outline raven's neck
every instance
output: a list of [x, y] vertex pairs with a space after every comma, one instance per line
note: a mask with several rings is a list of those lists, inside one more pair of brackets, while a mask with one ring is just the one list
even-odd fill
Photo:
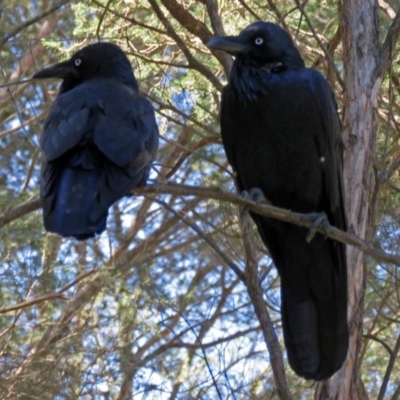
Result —
[[262, 64], [250, 61], [246, 59], [237, 58], [233, 64], [230, 76], [229, 83], [232, 90], [238, 101], [243, 104], [254, 102], [261, 96], [265, 95], [272, 80], [278, 76], [283, 74], [287, 71], [303, 68], [305, 66], [303, 60], [299, 57], [296, 63], [280, 62], [270, 62]]
[[261, 68], [257, 66], [252, 66], [248, 65], [244, 66], [240, 65], [236, 60], [233, 65], [231, 72], [229, 83], [237, 100], [242, 103], [253, 102], [257, 100], [260, 96], [265, 95], [268, 88], [269, 82], [272, 77], [271, 75], [283, 72], [278, 64], [274, 65], [266, 65], [265, 67]]

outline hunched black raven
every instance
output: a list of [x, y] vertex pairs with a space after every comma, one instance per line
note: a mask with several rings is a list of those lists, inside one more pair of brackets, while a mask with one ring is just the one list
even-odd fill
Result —
[[58, 95], [45, 122], [41, 140], [42, 159], [40, 185], [44, 224], [46, 230], [68, 237], [72, 236], [80, 240], [86, 239], [105, 230], [109, 207], [115, 202], [129, 193], [130, 189], [145, 184], [158, 147], [158, 131], [153, 107], [150, 102], [139, 94], [138, 85], [127, 57], [119, 47], [110, 43], [96, 43], [87, 46], [78, 51], [68, 60], [42, 69], [32, 76], [37, 79], [50, 78], [59, 78], [63, 79]]
[[[314, 69], [306, 68], [303, 60], [288, 33], [276, 24], [265, 22], [257, 22], [248, 26], [237, 36], [217, 37], [208, 42], [209, 49], [225, 51], [235, 57], [228, 84], [223, 90], [220, 116], [222, 140], [228, 160], [236, 175], [237, 184], [241, 192], [259, 188], [273, 205], [302, 213], [326, 213], [329, 223], [340, 229], [346, 230], [342, 168], [343, 164], [341, 129], [334, 96], [324, 76]], [[273, 259], [281, 278], [281, 308], [284, 338], [289, 362], [295, 373], [307, 379], [322, 380], [329, 378], [342, 366], [348, 352], [346, 250], [344, 245], [317, 234], [310, 243], [306, 241], [307, 229], [251, 213], [261, 236]]]

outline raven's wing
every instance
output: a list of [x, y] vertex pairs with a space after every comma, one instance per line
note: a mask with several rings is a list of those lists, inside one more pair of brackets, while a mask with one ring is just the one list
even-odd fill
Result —
[[43, 154], [48, 162], [56, 159], [75, 146], [79, 143], [85, 133], [90, 129], [89, 122], [89, 117], [90, 107], [86, 106], [84, 98], [78, 98], [74, 99], [69, 95], [61, 95], [55, 101], [51, 109], [48, 117], [44, 125], [44, 129], [42, 134], [40, 143]]
[[345, 201], [344, 196], [343, 167], [343, 143], [341, 133], [341, 126], [337, 110], [337, 105], [333, 94], [329, 85], [321, 73], [312, 69], [306, 69], [305, 71], [309, 77], [308, 83], [321, 118], [321, 126], [323, 127], [316, 138], [317, 146], [320, 150], [320, 154], [324, 157], [324, 164], [325, 188], [329, 202], [329, 206], [330, 210], [326, 210], [327, 214], [331, 214], [333, 218], [331, 221], [338, 229], [347, 230], [347, 225], [346, 216], [344, 210]]
[[[154, 158], [158, 145], [158, 128], [156, 122], [154, 110], [150, 102], [136, 93], [129, 104], [121, 98], [114, 102], [109, 101], [105, 102], [101, 105], [102, 111], [98, 116], [94, 128], [93, 140], [95, 144], [104, 155], [116, 165], [126, 170], [130, 177], [137, 177], [142, 176], [133, 186], [144, 184], [147, 179], [151, 163]], [[113, 182], [114, 186], [117, 186], [117, 182]]]
[[[83, 137], [91, 133], [92, 125], [89, 123], [90, 107], [86, 105], [88, 100], [90, 104], [90, 97], [89, 92], [85, 93], [78, 90], [78, 88], [64, 94], [59, 95], [56, 99], [45, 122], [43, 131], [41, 135], [40, 142], [42, 152], [41, 157], [41, 165], [40, 192], [42, 201], [44, 222], [47, 230], [56, 231], [52, 229], [55, 211], [55, 204], [58, 193], [58, 185], [61, 172], [66, 163], [63, 156], [69, 151], [81, 142]], [[79, 96], [74, 95], [75, 91], [79, 91]]]

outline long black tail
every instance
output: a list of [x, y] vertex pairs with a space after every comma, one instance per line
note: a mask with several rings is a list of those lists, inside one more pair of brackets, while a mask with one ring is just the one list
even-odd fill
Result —
[[348, 337], [346, 303], [346, 280], [336, 271], [330, 270], [327, 277], [330, 281], [330, 287], [324, 285], [324, 289], [328, 292], [322, 296], [311, 288], [309, 296], [303, 299], [299, 298], [297, 292], [291, 288], [291, 284], [287, 282], [282, 277], [281, 284], [281, 293], [282, 303], [281, 307], [284, 337], [289, 363], [296, 374], [307, 379], [320, 380], [328, 379], [340, 368], [345, 360], [348, 349]]
[[269, 220], [253, 215], [263, 239], [270, 251], [281, 277], [281, 308], [284, 339], [289, 363], [296, 374], [307, 379], [322, 380], [329, 378], [340, 368], [345, 360], [348, 349], [347, 305], [347, 279], [345, 245], [329, 240], [318, 234], [309, 244], [306, 240], [307, 230], [296, 226]]

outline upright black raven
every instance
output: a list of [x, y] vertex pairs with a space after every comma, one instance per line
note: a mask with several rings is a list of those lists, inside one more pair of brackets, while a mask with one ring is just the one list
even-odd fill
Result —
[[109, 207], [119, 199], [128, 194], [130, 189], [145, 184], [158, 146], [158, 131], [153, 108], [150, 102], [138, 93], [138, 85], [127, 57], [118, 46], [108, 43], [96, 43], [84, 47], [67, 60], [38, 71], [32, 78], [59, 78], [63, 79], [59, 92], [46, 121], [41, 139], [42, 160], [40, 186], [44, 224], [46, 229], [66, 237], [72, 236], [81, 240], [99, 234], [105, 230]]
[[[306, 66], [288, 33], [273, 23], [257, 22], [250, 25], [237, 36], [216, 37], [208, 43], [208, 48], [224, 51], [236, 57], [227, 86], [223, 90], [221, 108], [221, 133], [227, 157], [236, 175], [239, 190], [260, 189], [273, 205], [303, 213], [324, 212], [331, 224], [346, 231], [342, 169], [342, 150], [341, 129], [334, 97], [323, 75]], [[281, 280], [281, 306], [284, 338], [290, 365], [298, 375], [308, 379], [321, 380], [328, 378], [341, 367], [346, 357], [348, 347], [346, 253], [344, 245], [317, 234], [309, 244], [306, 240], [307, 229], [251, 213], [252, 217], [277, 267]]]

